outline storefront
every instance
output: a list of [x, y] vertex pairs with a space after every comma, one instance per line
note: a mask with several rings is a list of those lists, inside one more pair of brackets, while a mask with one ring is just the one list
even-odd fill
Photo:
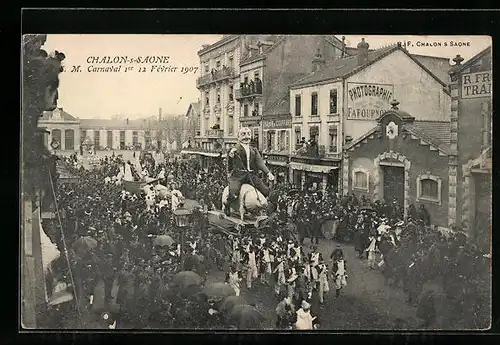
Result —
[[292, 182], [297, 188], [308, 189], [315, 186], [319, 190], [325, 190], [332, 185], [335, 190], [337, 188], [338, 174], [338, 166], [328, 165], [318, 165], [294, 162], [292, 161], [290, 164], [293, 179]]
[[436, 135], [436, 133], [449, 133], [450, 122], [441, 122], [417, 121], [409, 114], [399, 110], [395, 101], [392, 108], [383, 114], [378, 120], [378, 125], [361, 137], [347, 146], [343, 161], [342, 174], [343, 194], [349, 194], [353, 193], [358, 196], [364, 196], [372, 200], [384, 200], [392, 203], [396, 200], [406, 215], [409, 206], [413, 204], [417, 209], [423, 204], [430, 216], [431, 224], [444, 228], [448, 228], [448, 207], [449, 195], [448, 191], [449, 169], [449, 137]]

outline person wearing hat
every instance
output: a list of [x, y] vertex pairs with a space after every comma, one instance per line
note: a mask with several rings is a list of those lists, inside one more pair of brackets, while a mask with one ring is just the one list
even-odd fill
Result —
[[275, 310], [277, 316], [276, 327], [278, 329], [287, 329], [293, 324], [296, 313], [295, 307], [292, 300], [291, 296], [285, 296], [278, 304]]
[[325, 260], [320, 260], [318, 267], [317, 265], [318, 275], [318, 292], [320, 304], [323, 305], [324, 301], [324, 294], [329, 292], [328, 272], [328, 268], [324, 261]]
[[261, 283], [268, 285], [270, 285], [270, 280], [272, 272], [272, 256], [273, 252], [268, 242], [264, 242], [263, 245], [262, 249], [260, 251], [260, 260], [261, 266], [260, 264], [261, 270], [260, 276], [261, 278]]
[[286, 255], [282, 252], [277, 252], [276, 256], [276, 260], [277, 265], [273, 271], [275, 275], [275, 292], [276, 296], [279, 296], [281, 292], [281, 287], [286, 285], [285, 270], [285, 265]]
[[290, 264], [287, 273], [286, 281], [287, 285], [287, 296], [293, 298], [295, 294], [296, 281], [298, 277], [296, 270], [297, 269]]
[[242, 279], [239, 275], [236, 265], [232, 264], [234, 265], [231, 265], [230, 270], [227, 274], [226, 277], [226, 283], [230, 285], [233, 289], [235, 292], [236, 296], [240, 296], [240, 283]]
[[369, 240], [369, 244], [367, 248], [365, 250], [368, 254], [368, 266], [370, 269], [374, 269], [375, 267], [376, 254], [377, 242], [377, 236], [371, 233], [368, 238]]
[[246, 285], [248, 289], [251, 289], [252, 285], [252, 281], [257, 278], [258, 278], [257, 259], [256, 254], [256, 248], [254, 245], [250, 245], [248, 251], [245, 253], [244, 260], [247, 271], [246, 278]]
[[296, 330], [313, 330], [313, 322], [316, 318], [317, 317], [312, 317], [310, 310], [311, 305], [307, 301], [303, 300], [301, 304], [301, 308], [296, 312], [297, 318], [295, 325]]
[[334, 279], [334, 286], [336, 290], [336, 297], [339, 297], [340, 293], [340, 291], [343, 287], [347, 285], [347, 272], [346, 261], [342, 258], [336, 258], [338, 259], [333, 262], [332, 268], [332, 272]]
[[337, 244], [335, 249], [333, 251], [330, 257], [331, 262], [332, 261], [335, 261], [339, 259], [343, 259], [344, 255], [343, 251], [340, 244]]

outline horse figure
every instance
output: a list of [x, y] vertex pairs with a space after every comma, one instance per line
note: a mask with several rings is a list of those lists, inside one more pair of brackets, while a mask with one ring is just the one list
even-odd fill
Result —
[[[230, 208], [236, 211], [240, 217], [243, 222], [246, 213], [258, 214], [261, 211], [266, 209], [268, 205], [268, 202], [265, 196], [253, 186], [249, 184], [243, 184], [241, 187], [238, 198], [231, 203]], [[227, 186], [224, 190], [222, 196], [223, 212], [225, 207], [229, 193], [229, 187]]]

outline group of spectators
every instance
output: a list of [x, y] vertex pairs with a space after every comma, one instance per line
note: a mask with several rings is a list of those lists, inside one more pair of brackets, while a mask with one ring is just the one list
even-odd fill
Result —
[[[204, 210], [220, 208], [221, 193], [227, 181], [223, 165], [216, 165], [204, 170], [196, 160], [168, 159], [158, 164], [148, 162], [149, 176], [160, 176], [165, 183], [174, 182], [187, 198], [198, 200], [202, 208], [194, 212], [194, 226], [187, 231], [186, 246], [191, 254], [184, 269], [193, 269], [203, 277], [213, 269], [227, 270], [226, 282], [238, 292], [240, 279], [244, 279], [247, 288], [251, 289], [253, 281], [258, 278], [265, 284], [273, 286], [283, 308], [284, 303], [290, 311], [290, 305], [307, 305], [316, 291], [321, 302], [329, 288], [320, 272], [332, 277], [338, 295], [344, 279], [337, 280], [339, 267], [323, 270], [323, 253], [316, 260], [317, 246], [311, 246], [308, 251], [303, 245], [305, 237], [317, 244], [320, 237], [333, 238], [341, 242], [353, 242], [361, 260], [366, 260], [368, 267], [381, 270], [389, 282], [401, 283], [411, 303], [423, 300], [421, 315], [431, 322], [435, 311], [431, 296], [420, 297], [424, 283], [438, 279], [444, 281], [443, 287], [458, 320], [469, 317], [477, 323], [484, 310], [488, 293], [488, 258], [459, 231], [446, 234], [431, 226], [428, 212], [422, 204], [418, 210], [411, 204], [404, 219], [402, 207], [395, 202], [368, 201], [365, 197], [341, 196], [333, 190], [320, 191], [313, 188], [300, 190], [287, 183], [275, 185], [270, 196], [269, 217], [258, 231], [251, 236], [231, 238], [225, 234], [208, 231], [209, 226]], [[167, 319], [175, 323], [175, 308], [165, 306], [161, 303], [170, 300], [161, 289], [180, 268], [179, 245], [180, 241], [170, 207], [156, 208], [156, 212], [146, 212], [142, 198], [124, 192], [115, 185], [103, 183], [105, 177], [116, 174], [124, 161], [118, 157], [108, 157], [102, 161], [100, 168], [88, 171], [81, 168], [74, 171], [80, 178], [77, 185], [61, 185], [58, 191], [58, 205], [64, 213], [64, 229], [72, 244], [84, 235], [96, 239], [99, 248], [90, 255], [73, 255], [80, 277], [99, 276], [105, 283], [106, 298], [110, 299], [112, 283], [117, 276], [120, 282], [119, 303], [127, 307], [121, 309], [131, 323], [141, 327], [158, 318], [158, 313], [171, 313]], [[169, 235], [174, 241], [168, 248], [154, 245], [154, 238], [162, 235]], [[91, 286], [98, 278], [84, 278], [81, 290], [86, 298], [93, 293]], [[279, 327], [287, 327], [279, 317]], [[346, 269], [343, 265], [340, 273], [346, 275]], [[337, 260], [339, 256], [332, 255], [330, 260]], [[472, 315], [466, 311], [471, 309], [476, 310]], [[135, 288], [124, 288], [133, 284]]]

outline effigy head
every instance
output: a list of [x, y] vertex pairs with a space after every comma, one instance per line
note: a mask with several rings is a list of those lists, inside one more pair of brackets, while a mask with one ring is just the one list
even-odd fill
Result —
[[244, 144], [250, 144], [252, 137], [251, 129], [248, 127], [241, 127], [238, 132], [237, 138], [238, 136], [238, 141]]

